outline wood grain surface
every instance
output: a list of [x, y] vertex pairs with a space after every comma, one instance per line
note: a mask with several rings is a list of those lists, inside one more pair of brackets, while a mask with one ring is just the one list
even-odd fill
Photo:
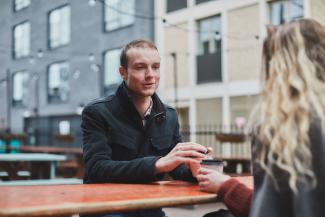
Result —
[[[217, 195], [200, 191], [198, 186], [194, 184], [178, 181], [170, 181], [168, 182], [161, 182], [149, 184], [99, 184], [77, 185], [34, 186], [20, 186], [0, 187], [0, 216], [22, 216], [26, 217], [31, 216], [68, 216], [72, 214], [83, 213], [98, 213], [109, 212], [128, 211], [171, 206], [195, 204], [211, 202], [217, 200]], [[242, 182], [247, 183], [252, 186], [252, 177], [240, 178]]]

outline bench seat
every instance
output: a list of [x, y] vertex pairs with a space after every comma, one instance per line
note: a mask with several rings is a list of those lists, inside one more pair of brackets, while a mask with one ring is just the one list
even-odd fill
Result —
[[6, 181], [0, 181], [0, 186], [21, 186], [38, 185], [55, 185], [74, 184], [82, 184], [82, 180], [81, 179], [71, 178], [57, 178], [55, 179], [42, 179], [28, 180], [24, 180]]

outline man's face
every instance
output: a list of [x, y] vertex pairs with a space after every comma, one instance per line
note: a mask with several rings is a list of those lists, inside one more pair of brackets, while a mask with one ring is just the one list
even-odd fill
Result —
[[158, 53], [155, 49], [149, 48], [132, 48], [127, 51], [128, 68], [120, 67], [120, 73], [123, 79], [126, 83], [128, 87], [136, 97], [145, 98], [153, 95], [158, 87], [160, 78], [160, 57]]

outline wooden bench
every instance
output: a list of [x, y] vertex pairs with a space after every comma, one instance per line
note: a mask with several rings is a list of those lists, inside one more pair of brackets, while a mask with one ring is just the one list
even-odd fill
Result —
[[0, 186], [23, 186], [40, 185], [54, 185], [73, 184], [82, 184], [82, 180], [81, 179], [71, 178], [66, 179], [64, 178], [57, 178], [55, 179], [44, 179], [28, 180], [24, 180], [6, 181], [0, 181]]
[[82, 160], [83, 152], [82, 148], [72, 147], [66, 147], [46, 146], [20, 146], [18, 150], [17, 151], [25, 153], [40, 153], [59, 154], [63, 154], [67, 156], [67, 160], [59, 162], [57, 166], [58, 176], [66, 178], [71, 178], [73, 177], [78, 178], [82, 178], [83, 176], [83, 167]]

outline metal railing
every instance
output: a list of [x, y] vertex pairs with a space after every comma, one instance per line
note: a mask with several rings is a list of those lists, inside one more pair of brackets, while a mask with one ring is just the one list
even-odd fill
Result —
[[227, 126], [223, 125], [218, 125], [206, 124], [204, 125], [197, 125], [194, 131], [191, 132], [189, 126], [183, 126], [181, 130], [183, 141], [190, 141], [193, 134], [195, 138], [196, 138], [194, 142], [213, 148], [214, 152], [214, 156], [218, 157], [237, 158], [251, 158], [251, 145], [248, 137], [245, 133], [245, 128], [239, 128], [234, 125]]
[[[226, 157], [249, 158], [251, 155], [250, 143], [247, 138], [244, 132], [244, 129], [233, 126], [216, 125], [208, 124], [203, 125], [197, 125], [194, 131], [190, 131], [190, 126], [181, 126], [181, 134], [183, 138], [183, 141], [191, 141], [191, 137], [196, 139], [192, 142], [196, 142], [209, 147], [212, 147], [214, 151], [214, 155], [218, 157]], [[30, 133], [20, 134], [25, 135], [23, 141], [22, 139], [21, 144], [30, 145], [35, 145], [35, 141], [37, 140], [39, 145], [49, 146], [70, 147], [82, 147], [82, 135], [81, 131], [73, 132], [68, 135], [60, 135], [50, 132], [44, 130], [36, 134]], [[2, 137], [1, 135], [2, 145], [9, 144], [7, 140], [5, 143], [3, 135]], [[15, 136], [16, 142], [17, 138]]]

